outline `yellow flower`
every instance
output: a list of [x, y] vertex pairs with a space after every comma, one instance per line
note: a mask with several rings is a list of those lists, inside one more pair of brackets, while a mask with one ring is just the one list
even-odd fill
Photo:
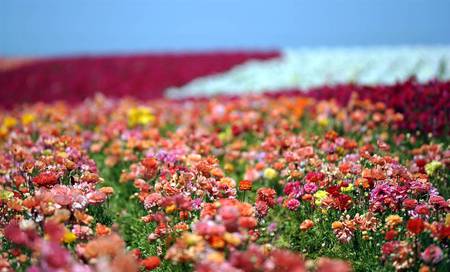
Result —
[[241, 242], [240, 238], [235, 234], [234, 234], [227, 232], [226, 232], [223, 237], [225, 241], [229, 244], [233, 245], [234, 246], [238, 246]]
[[224, 170], [228, 172], [232, 172], [234, 169], [234, 168], [233, 164], [229, 163], [225, 163], [224, 168]]
[[213, 251], [207, 255], [207, 260], [210, 261], [218, 263], [222, 263], [223, 262], [225, 258], [224, 259], [224, 254], [216, 251]]
[[448, 226], [446, 227], [450, 226], [450, 213], [447, 213], [445, 221], [445, 226]]
[[3, 120], [3, 121], [0, 126], [0, 136], [6, 136], [11, 128], [15, 126], [16, 126], [17, 122], [18, 121], [14, 118], [9, 116], [6, 116]]
[[198, 243], [202, 241], [202, 237], [198, 235], [185, 232], [184, 234], [183, 232], [182, 238], [187, 245], [190, 246], [196, 245]]
[[136, 107], [129, 109], [127, 114], [128, 116], [128, 120], [129, 126], [134, 127], [138, 125], [146, 125], [154, 121], [155, 117], [151, 112], [151, 109], [146, 107]]
[[1, 190], [0, 193], [0, 200], [8, 200], [13, 198], [14, 197], [14, 193], [9, 191], [3, 190]]
[[8, 129], [14, 127], [17, 123], [17, 119], [13, 117], [7, 116], [6, 116], [3, 121], [2, 127], [4, 127]]
[[21, 120], [21, 121], [23, 125], [27, 125], [33, 122], [35, 119], [36, 118], [34, 114], [28, 113], [26, 113], [22, 115]]
[[171, 205], [166, 207], [165, 212], [169, 214], [175, 211], [176, 207], [176, 205], [174, 204]]
[[427, 174], [427, 175], [432, 176], [438, 170], [443, 167], [443, 164], [441, 162], [437, 161], [433, 161], [425, 165], [425, 170]]
[[323, 190], [318, 190], [314, 195], [315, 200], [315, 204], [319, 206], [320, 204], [321, 206], [322, 201], [327, 197], [329, 193]]
[[278, 173], [275, 169], [271, 168], [266, 168], [264, 171], [263, 176], [264, 174], [264, 178], [271, 180], [275, 179], [278, 175]]
[[63, 237], [64, 244], [65, 243], [71, 243], [77, 239], [77, 236], [73, 233], [69, 231], [66, 231]]
[[387, 226], [391, 228], [395, 228], [395, 227], [403, 222], [403, 218], [396, 214], [393, 215], [389, 215], [385, 220]]
[[58, 152], [58, 156], [62, 158], [68, 158], [69, 155], [65, 152]]
[[354, 190], [354, 187], [352, 183], [351, 183], [346, 187], [341, 187], [341, 192], [350, 192]]
[[224, 131], [219, 133], [218, 136], [221, 141], [225, 142], [226, 141], [230, 141], [228, 140], [232, 139], [232, 132], [231, 127], [227, 127]]
[[3, 126], [0, 126], [0, 136], [6, 136], [8, 134], [8, 130], [5, 126], [1, 125]]
[[317, 121], [319, 125], [323, 127], [327, 127], [328, 126], [330, 121], [329, 120], [328, 118], [324, 117], [319, 117]]

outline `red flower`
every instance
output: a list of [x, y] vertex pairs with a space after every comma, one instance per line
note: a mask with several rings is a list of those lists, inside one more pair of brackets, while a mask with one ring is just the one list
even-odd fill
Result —
[[265, 202], [269, 207], [273, 207], [274, 206], [276, 202], [275, 201], [276, 193], [274, 189], [270, 188], [259, 188], [257, 192], [256, 202]]
[[317, 182], [321, 181], [325, 178], [325, 174], [320, 172], [310, 172], [305, 176], [305, 180], [308, 182]]
[[326, 190], [329, 194], [337, 197], [340, 193], [340, 186], [334, 185], [332, 186], [331, 186]]
[[159, 258], [160, 257], [155, 256], [151, 256], [141, 261], [141, 265], [147, 270], [152, 270], [160, 266], [161, 262]]
[[387, 231], [385, 235], [385, 239], [388, 241], [392, 241], [393, 240], [397, 237], [398, 233], [398, 232], [392, 229], [388, 231]]
[[334, 197], [334, 203], [337, 209], [341, 210], [342, 211], [347, 210], [351, 207], [352, 203], [352, 198], [349, 196], [345, 194], [339, 194], [335, 196]]
[[406, 209], [411, 210], [412, 210], [417, 206], [418, 202], [417, 200], [413, 199], [407, 199], [403, 201], [403, 205]]
[[158, 163], [156, 159], [154, 158], [145, 158], [141, 163], [146, 169], [150, 171], [151, 170], [156, 170], [156, 169], [158, 165]]
[[407, 230], [416, 235], [420, 234], [424, 229], [424, 223], [422, 219], [420, 218], [415, 218], [413, 219], [409, 219], [407, 225]]
[[50, 172], [43, 172], [45, 173], [41, 173], [35, 177], [34, 177], [32, 181], [35, 185], [40, 186], [46, 186], [53, 185], [57, 183], [58, 183], [58, 177], [56, 173]]
[[257, 222], [255, 218], [253, 217], [243, 217], [239, 218], [239, 223], [240, 227], [248, 229], [253, 229], [257, 226]]
[[387, 243], [383, 244], [381, 249], [383, 254], [383, 255], [388, 256], [394, 252], [397, 247], [398, 247], [399, 243], [398, 241], [391, 241], [389, 242], [385, 242]]

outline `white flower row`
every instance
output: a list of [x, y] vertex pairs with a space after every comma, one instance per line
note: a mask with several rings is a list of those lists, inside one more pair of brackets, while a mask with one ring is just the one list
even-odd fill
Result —
[[377, 84], [390, 84], [407, 79], [412, 76], [416, 76], [417, 80], [422, 82], [437, 78], [444, 80], [450, 79], [450, 46], [424, 46], [420, 47], [391, 47], [332, 49], [328, 48], [318, 49], [284, 49], [280, 58], [264, 61], [249, 61], [236, 67], [225, 73], [199, 78], [180, 88], [169, 88], [166, 92], [166, 96], [173, 98], [204, 96], [211, 96], [219, 94], [231, 94], [254, 93], [298, 88], [303, 89], [327, 84], [331, 85], [351, 82], [370, 85]]

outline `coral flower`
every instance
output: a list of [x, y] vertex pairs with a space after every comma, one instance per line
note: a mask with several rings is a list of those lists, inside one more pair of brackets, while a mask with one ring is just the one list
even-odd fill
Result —
[[275, 190], [271, 188], [270, 188], [265, 187], [258, 189], [257, 193], [256, 202], [262, 202], [266, 203], [269, 207], [273, 207], [275, 204], [276, 191]]
[[239, 218], [239, 225], [243, 228], [249, 229], [253, 229], [257, 226], [257, 222], [255, 218], [253, 217], [243, 217]]
[[310, 229], [314, 226], [314, 222], [312, 220], [308, 219], [304, 220], [300, 225], [300, 230], [305, 231], [306, 231]]

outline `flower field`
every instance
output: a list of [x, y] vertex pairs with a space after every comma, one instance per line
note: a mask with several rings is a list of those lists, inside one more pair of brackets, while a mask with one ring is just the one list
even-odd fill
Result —
[[450, 150], [449, 146], [450, 82], [437, 80], [426, 82], [411, 79], [401, 83], [365, 86], [352, 83], [315, 87], [305, 92], [294, 88], [272, 93], [204, 98], [146, 100], [141, 98], [109, 98], [99, 94], [80, 103], [62, 102], [18, 104], [0, 112], [0, 271], [202, 271], [314, 271], [318, 272], [363, 271], [449, 271], [450, 211]]

